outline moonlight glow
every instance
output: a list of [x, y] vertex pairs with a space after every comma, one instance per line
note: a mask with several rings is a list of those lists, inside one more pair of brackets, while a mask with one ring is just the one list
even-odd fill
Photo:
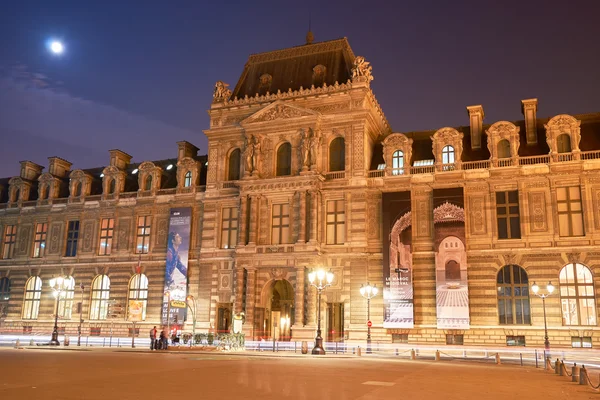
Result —
[[62, 54], [64, 50], [64, 47], [62, 43], [58, 41], [52, 41], [50, 44], [50, 50], [55, 54]]

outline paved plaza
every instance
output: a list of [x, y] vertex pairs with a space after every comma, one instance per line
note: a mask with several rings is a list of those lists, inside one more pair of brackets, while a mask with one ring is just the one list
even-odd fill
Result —
[[340, 400], [399, 399], [509, 399], [524, 395], [529, 399], [560, 400], [597, 398], [598, 394], [588, 387], [578, 385], [541, 369], [508, 365], [483, 364], [474, 362], [443, 362], [361, 358], [349, 356], [323, 356], [298, 355], [274, 356], [264, 353], [227, 354], [221, 353], [141, 352], [113, 349], [6, 349], [0, 349], [0, 399], [65, 399], [165, 399], [184, 398], [205, 399], [209, 398], [266, 399], [333, 399]]

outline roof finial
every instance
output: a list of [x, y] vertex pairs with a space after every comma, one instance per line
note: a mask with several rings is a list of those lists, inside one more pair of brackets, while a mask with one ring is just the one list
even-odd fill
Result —
[[314, 36], [311, 30], [311, 15], [309, 10], [309, 27], [308, 32], [306, 36], [306, 44], [312, 44], [313, 40], [314, 40]]

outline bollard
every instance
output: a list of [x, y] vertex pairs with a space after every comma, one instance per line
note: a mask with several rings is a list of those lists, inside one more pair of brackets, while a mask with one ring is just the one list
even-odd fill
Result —
[[399, 356], [399, 351], [396, 347], [395, 351], [395, 355], [398, 356]]
[[579, 374], [578, 367], [577, 368], [576, 363], [574, 363], [572, 369], [571, 375], [572, 379], [572, 382], [577, 382], [577, 375]]
[[357, 348], [357, 353], [356, 351], [357, 356], [359, 356], [360, 358], [361, 354], [361, 349], [359, 345]]
[[411, 349], [411, 358], [412, 360], [416, 360], [416, 353], [414, 349]]
[[356, 348], [353, 347], [352, 352], [353, 356], [356, 352]]
[[555, 374], [559, 374], [560, 367], [560, 363], [559, 359], [557, 359], [554, 366], [554, 370]]
[[502, 364], [501, 363], [501, 361], [499, 353], [496, 353], [495, 358], [497, 366], [498, 365]]
[[70, 340], [68, 336], [66, 334], [64, 337], [64, 346], [69, 346], [70, 342]]
[[582, 365], [579, 375], [579, 384], [582, 385], [586, 385], [587, 383], [587, 372], [584, 365]]
[[435, 357], [435, 361], [440, 361], [440, 359], [441, 359], [439, 350], [436, 350]]
[[559, 376], [564, 376], [564, 372], [565, 366], [564, 368], [564, 363], [561, 361], [559, 365]]
[[19, 348], [20, 346], [20, 339], [17, 339], [15, 343], [15, 348]]

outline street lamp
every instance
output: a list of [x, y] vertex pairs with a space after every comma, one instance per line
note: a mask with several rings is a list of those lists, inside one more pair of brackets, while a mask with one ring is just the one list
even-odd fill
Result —
[[534, 282], [531, 288], [534, 294], [542, 298], [543, 304], [544, 323], [545, 335], [544, 346], [545, 344], [545, 350], [548, 351], [550, 350], [550, 344], [548, 335], [546, 315], [545, 298], [551, 295], [555, 289], [551, 282], [548, 282], [546, 289], [547, 293], [543, 294], [539, 294], [540, 287]]
[[325, 351], [322, 344], [323, 340], [321, 336], [321, 294], [323, 290], [329, 286], [331, 286], [334, 276], [333, 272], [329, 271], [327, 272], [324, 270], [319, 268], [319, 269], [311, 271], [308, 275], [309, 283], [316, 288], [318, 293], [318, 320], [317, 335], [315, 339], [315, 345], [312, 351], [312, 354], [324, 355]]
[[79, 305], [79, 317], [80, 317], [78, 329], [78, 339], [77, 346], [80, 346], [81, 342], [81, 333], [83, 320], [82, 315], [83, 303], [84, 291], [84, 287], [83, 283], [80, 284], [81, 294], [81, 301]]
[[[195, 336], [196, 316], [196, 300], [194, 296], [189, 294], [186, 298], [187, 302], [187, 305], [190, 310], [192, 314], [193, 323], [192, 330], [192, 337], [191, 341], [192, 345], [195, 340]], [[193, 306], [193, 309], [190, 304], [190, 300]]]
[[367, 354], [371, 354], [371, 326], [372, 324], [370, 318], [370, 300], [378, 294], [378, 289], [375, 285], [371, 286], [369, 282], [365, 285], [361, 285], [360, 292], [363, 297], [367, 299], [367, 329], [368, 327], [367, 336]]
[[49, 284], [53, 290], [53, 294], [56, 299], [55, 316], [55, 321], [50, 343], [50, 345], [60, 345], [58, 338], [58, 313], [60, 297], [66, 293], [69, 284], [69, 280], [62, 277], [58, 277], [50, 279]]

